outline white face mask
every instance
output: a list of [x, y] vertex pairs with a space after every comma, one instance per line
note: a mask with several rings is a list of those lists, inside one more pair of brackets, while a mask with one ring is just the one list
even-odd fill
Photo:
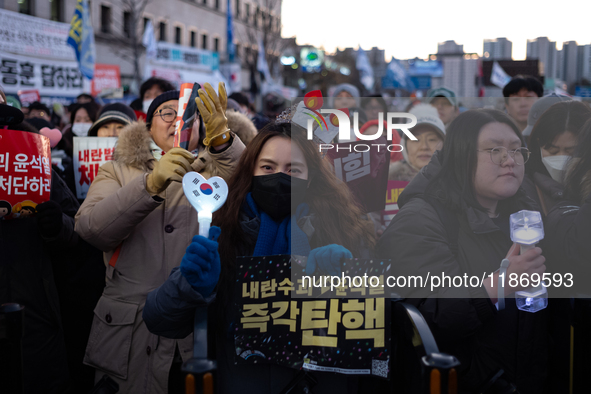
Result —
[[567, 163], [570, 156], [564, 155], [558, 155], [556, 156], [542, 157], [542, 162], [552, 178], [553, 179], [558, 182], [563, 182], [564, 172]]
[[77, 136], [82, 137], [86, 137], [88, 134], [88, 132], [92, 125], [92, 123], [74, 123], [72, 127], [72, 132]]
[[148, 99], [143, 101], [142, 106], [143, 112], [147, 114], [150, 106], [153, 101], [153, 99]]

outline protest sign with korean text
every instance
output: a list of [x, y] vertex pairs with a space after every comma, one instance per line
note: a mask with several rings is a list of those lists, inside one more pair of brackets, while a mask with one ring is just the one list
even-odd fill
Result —
[[291, 282], [291, 269], [303, 270], [297, 263], [292, 264], [288, 255], [279, 256], [243, 257], [237, 259], [236, 305], [234, 314], [236, 325], [234, 333], [236, 352], [236, 364], [259, 364], [272, 363], [296, 369], [318, 370], [353, 375], [372, 375], [388, 379], [389, 373], [390, 341], [390, 301], [384, 298], [328, 299], [294, 298], [294, 294], [307, 295], [309, 291], [301, 281]]
[[120, 68], [118, 65], [102, 64], [96, 64], [94, 71], [94, 76], [91, 83], [91, 95], [96, 96], [107, 90], [113, 90], [121, 88]]
[[34, 133], [4, 129], [0, 129], [0, 220], [23, 218], [35, 214], [37, 205], [50, 200], [52, 168], [51, 170], [50, 142], [48, 138]]
[[390, 223], [399, 210], [398, 199], [400, 195], [409, 182], [407, 181], [389, 180], [387, 185], [386, 200], [386, 204], [385, 208], [382, 212], [382, 219], [383, 225], [387, 227]]
[[333, 164], [337, 178], [338, 178], [347, 184], [357, 201], [365, 212], [380, 211], [384, 209], [385, 203], [383, 196], [385, 195], [386, 191], [390, 154], [385, 147], [385, 140], [382, 136], [373, 145], [369, 145], [362, 142], [356, 142], [336, 144], [336, 149], [329, 150], [327, 156]]
[[41, 98], [38, 90], [19, 90], [18, 92], [18, 96], [22, 106], [28, 107], [31, 103], [41, 101]]
[[70, 24], [48, 20], [11, 11], [0, 9], [0, 48], [0, 52], [7, 52], [31, 56], [70, 61], [75, 61], [76, 59], [74, 51], [66, 42], [69, 32]]
[[30, 57], [10, 54], [0, 51], [0, 82], [5, 93], [16, 94], [20, 91], [33, 90], [37, 90], [41, 96], [50, 96], [75, 97], [83, 92], [83, 77], [79, 70], [77, 62], [73, 61], [60, 61], [41, 59]]
[[85, 199], [90, 185], [96, 176], [101, 165], [112, 160], [115, 146], [117, 142], [117, 137], [74, 137], [74, 164], [76, 191], [76, 195], [78, 199]]

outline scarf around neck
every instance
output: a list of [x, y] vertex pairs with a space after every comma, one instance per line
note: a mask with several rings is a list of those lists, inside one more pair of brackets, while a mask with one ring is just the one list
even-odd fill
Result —
[[250, 217], [258, 216], [260, 219], [260, 226], [253, 256], [262, 256], [286, 254], [294, 254], [304, 256], [308, 256], [311, 249], [307, 236], [300, 228], [297, 224], [297, 221], [309, 213], [309, 209], [308, 205], [304, 203], [299, 205], [296, 210], [296, 214], [285, 218], [280, 222], [276, 222], [272, 218], [259, 208], [252, 197], [251, 193], [248, 193], [245, 204], [245, 208]]
[[[166, 152], [164, 152], [152, 139], [150, 145], [150, 150], [153, 156], [156, 161], [159, 161]], [[199, 147], [191, 152], [195, 158], [197, 158], [199, 154]]]

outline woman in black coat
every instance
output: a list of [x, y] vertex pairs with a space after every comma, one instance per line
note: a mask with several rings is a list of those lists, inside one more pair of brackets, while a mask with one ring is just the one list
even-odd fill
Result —
[[510, 263], [506, 275], [541, 274], [545, 269], [541, 248], [535, 248], [521, 255], [510, 238], [509, 215], [520, 210], [538, 210], [520, 187], [524, 176], [524, 165], [529, 156], [520, 132], [508, 116], [497, 110], [472, 110], [459, 115], [449, 126], [443, 147], [404, 190], [398, 201], [400, 210], [378, 243], [377, 257], [394, 259], [394, 275], [451, 276], [477, 276], [477, 283], [457, 286], [443, 285], [431, 291], [429, 287], [406, 289], [405, 296], [416, 305], [427, 321], [442, 352], [456, 356], [461, 363], [459, 371], [459, 388], [462, 393], [480, 392], [493, 376], [502, 371], [501, 379], [516, 386], [520, 393], [541, 393], [544, 389], [547, 361], [545, 311], [530, 313], [518, 310], [511, 294], [522, 288], [504, 282], [505, 308], [498, 311], [499, 267], [505, 257]]

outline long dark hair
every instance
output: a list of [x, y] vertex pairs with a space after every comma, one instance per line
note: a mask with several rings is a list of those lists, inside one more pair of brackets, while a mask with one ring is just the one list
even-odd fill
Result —
[[92, 123], [93, 123], [97, 120], [99, 109], [100, 111], [100, 106], [94, 102], [90, 102], [86, 103], [78, 103], [74, 104], [69, 108], [70, 114], [70, 122], [73, 126], [75, 118], [77, 112], [81, 109], [85, 109]]
[[355, 203], [352, 195], [347, 186], [336, 177], [329, 162], [321, 157], [316, 144], [306, 139], [306, 131], [295, 125], [285, 124], [277, 124], [273, 122], [261, 130], [244, 151], [233, 175], [228, 182], [229, 193], [226, 204], [214, 215], [213, 223], [222, 229], [219, 241], [219, 248], [222, 265], [222, 274], [219, 287], [226, 291], [230, 290], [234, 280], [235, 270], [236, 249], [251, 250], [254, 245], [247, 245], [240, 223], [241, 211], [247, 195], [251, 190], [253, 176], [258, 156], [266, 143], [274, 136], [289, 139], [302, 150], [307, 163], [309, 184], [306, 194], [306, 202], [310, 208], [310, 212], [314, 214], [315, 242], [321, 246], [333, 243], [343, 245], [352, 252], [354, 256], [359, 256], [362, 247], [373, 248], [375, 241], [370, 222], [361, 219], [363, 212]]
[[566, 197], [570, 200], [577, 203], [582, 203], [591, 193], [591, 118], [582, 127], [579, 135], [577, 147], [569, 164], [565, 179], [565, 185]]
[[499, 122], [508, 125], [520, 139], [522, 146], [525, 146], [524, 140], [518, 128], [509, 116], [499, 110], [489, 109], [476, 109], [464, 112], [451, 122], [447, 130], [443, 148], [439, 153], [439, 158], [442, 163], [441, 171], [429, 183], [425, 193], [433, 195], [442, 201], [449, 209], [460, 212], [467, 206], [483, 211], [487, 211], [477, 200], [474, 188], [474, 181], [478, 159], [478, 141], [481, 130], [486, 124]]
[[578, 136], [581, 128], [586, 121], [591, 118], [591, 108], [581, 102], [575, 101], [566, 101], [562, 102], [558, 102], [549, 107], [540, 117], [534, 126], [531, 133], [529, 145], [530, 157], [526, 165], [526, 173], [532, 177], [536, 172], [550, 176], [547, 170], [543, 164], [540, 148], [548, 148], [558, 136], [568, 131]]

